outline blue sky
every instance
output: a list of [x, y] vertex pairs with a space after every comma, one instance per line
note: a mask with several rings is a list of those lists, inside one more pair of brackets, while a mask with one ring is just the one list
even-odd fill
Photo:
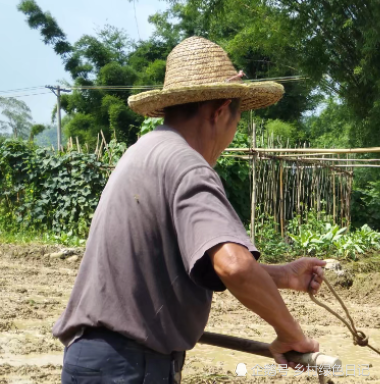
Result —
[[[23, 95], [49, 92], [44, 89], [24, 89], [56, 84], [63, 79], [70, 81], [70, 76], [64, 71], [61, 59], [56, 55], [51, 47], [44, 45], [38, 30], [30, 29], [23, 14], [17, 10], [18, 0], [2, 0], [0, 7], [0, 25], [1, 47], [0, 74], [0, 96], [7, 96]], [[64, 2], [47, 0], [35, 0], [41, 9], [51, 13], [67, 36], [70, 42], [75, 42], [84, 34], [93, 34], [96, 29], [108, 24], [124, 29], [131, 39], [138, 40], [140, 35], [141, 39], [147, 39], [154, 30], [148, 22], [148, 17], [158, 11], [163, 10], [167, 7], [167, 2], [156, 0], [140, 0], [135, 2], [137, 22], [136, 21], [133, 3], [127, 0], [65, 0]], [[51, 93], [20, 97], [19, 99], [25, 101], [32, 111], [33, 120], [37, 123], [50, 123], [51, 113], [56, 101], [55, 96]], [[3, 92], [17, 89], [21, 90], [16, 92]]]

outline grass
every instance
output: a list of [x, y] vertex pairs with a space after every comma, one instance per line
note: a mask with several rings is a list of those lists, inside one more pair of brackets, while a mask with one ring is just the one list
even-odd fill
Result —
[[81, 239], [76, 236], [71, 236], [65, 233], [61, 233], [59, 236], [51, 232], [44, 232], [33, 230], [29, 230], [25, 229], [21, 230], [15, 230], [7, 231], [0, 229], [0, 243], [7, 244], [27, 244], [34, 243], [49, 244], [53, 245], [56, 244], [60, 244], [68, 246], [85, 246], [85, 240]]

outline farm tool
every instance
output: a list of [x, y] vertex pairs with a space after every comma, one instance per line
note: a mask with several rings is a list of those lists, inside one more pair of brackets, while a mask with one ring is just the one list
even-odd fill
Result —
[[[204, 333], [198, 343], [200, 343], [224, 348], [261, 356], [271, 358], [273, 358], [272, 354], [269, 349], [269, 344], [261, 342], [225, 335], [207, 332]], [[292, 351], [285, 354], [287, 360], [306, 366], [312, 367], [317, 371], [320, 383], [325, 384], [324, 367], [342, 366], [342, 363], [340, 359], [336, 357], [329, 356], [319, 352], [313, 353], [301, 353]]]
[[[225, 335], [207, 332], [204, 332], [198, 343], [220, 347], [247, 353], [270, 358], [274, 358], [269, 348], [269, 344], [261, 342]], [[317, 371], [320, 384], [325, 384], [326, 380], [325, 371], [326, 367], [342, 366], [341, 360], [337, 357], [329, 356], [319, 352], [313, 353], [302, 353], [291, 351], [285, 354], [287, 360], [313, 369]], [[351, 333], [353, 337], [353, 341], [354, 345], [358, 345], [364, 347], [368, 347], [380, 355], [380, 351], [375, 348], [368, 343], [368, 337], [361, 331], [357, 330], [352, 318], [349, 313], [347, 308], [325, 277], [323, 279], [329, 289], [341, 305], [349, 320], [348, 322], [332, 309], [315, 298], [310, 287], [308, 291], [310, 297], [313, 302], [325, 309], [335, 316], [344, 323]]]

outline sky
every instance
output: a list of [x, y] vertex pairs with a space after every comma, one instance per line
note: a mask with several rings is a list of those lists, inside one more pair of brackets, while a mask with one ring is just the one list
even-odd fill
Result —
[[[35, 123], [47, 124], [51, 122], [51, 115], [57, 98], [47, 89], [36, 87], [43, 87], [47, 85], [57, 85], [62, 80], [71, 81], [69, 74], [65, 72], [61, 58], [54, 53], [53, 48], [44, 44], [38, 30], [32, 30], [27, 24], [25, 15], [17, 10], [18, 0], [0, 0], [0, 34], [1, 38], [0, 69], [0, 97], [24, 96], [17, 98], [26, 102], [31, 110], [33, 119]], [[167, 8], [167, 3], [161, 0], [138, 0], [135, 4], [136, 14], [134, 10], [134, 4], [128, 0], [67, 0], [63, 1], [41, 0], [35, 0], [44, 12], [49, 11], [66, 34], [69, 42], [73, 43], [85, 34], [94, 34], [96, 30], [107, 24], [123, 29], [132, 40], [146, 39], [152, 34], [153, 28], [148, 22], [148, 16]]]

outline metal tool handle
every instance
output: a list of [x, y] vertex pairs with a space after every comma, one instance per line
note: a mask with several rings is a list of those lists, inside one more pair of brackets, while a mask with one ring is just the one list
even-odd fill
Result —
[[[211, 345], [229, 349], [248, 353], [270, 358], [274, 358], [269, 348], [269, 344], [261, 342], [219, 334], [207, 332], [204, 332], [198, 343]], [[293, 351], [285, 353], [285, 355], [288, 360], [298, 364], [314, 366], [328, 366], [333, 367], [334, 365], [341, 366], [342, 364], [341, 360], [336, 357], [332, 357], [319, 352], [313, 353], [301, 353]]]

